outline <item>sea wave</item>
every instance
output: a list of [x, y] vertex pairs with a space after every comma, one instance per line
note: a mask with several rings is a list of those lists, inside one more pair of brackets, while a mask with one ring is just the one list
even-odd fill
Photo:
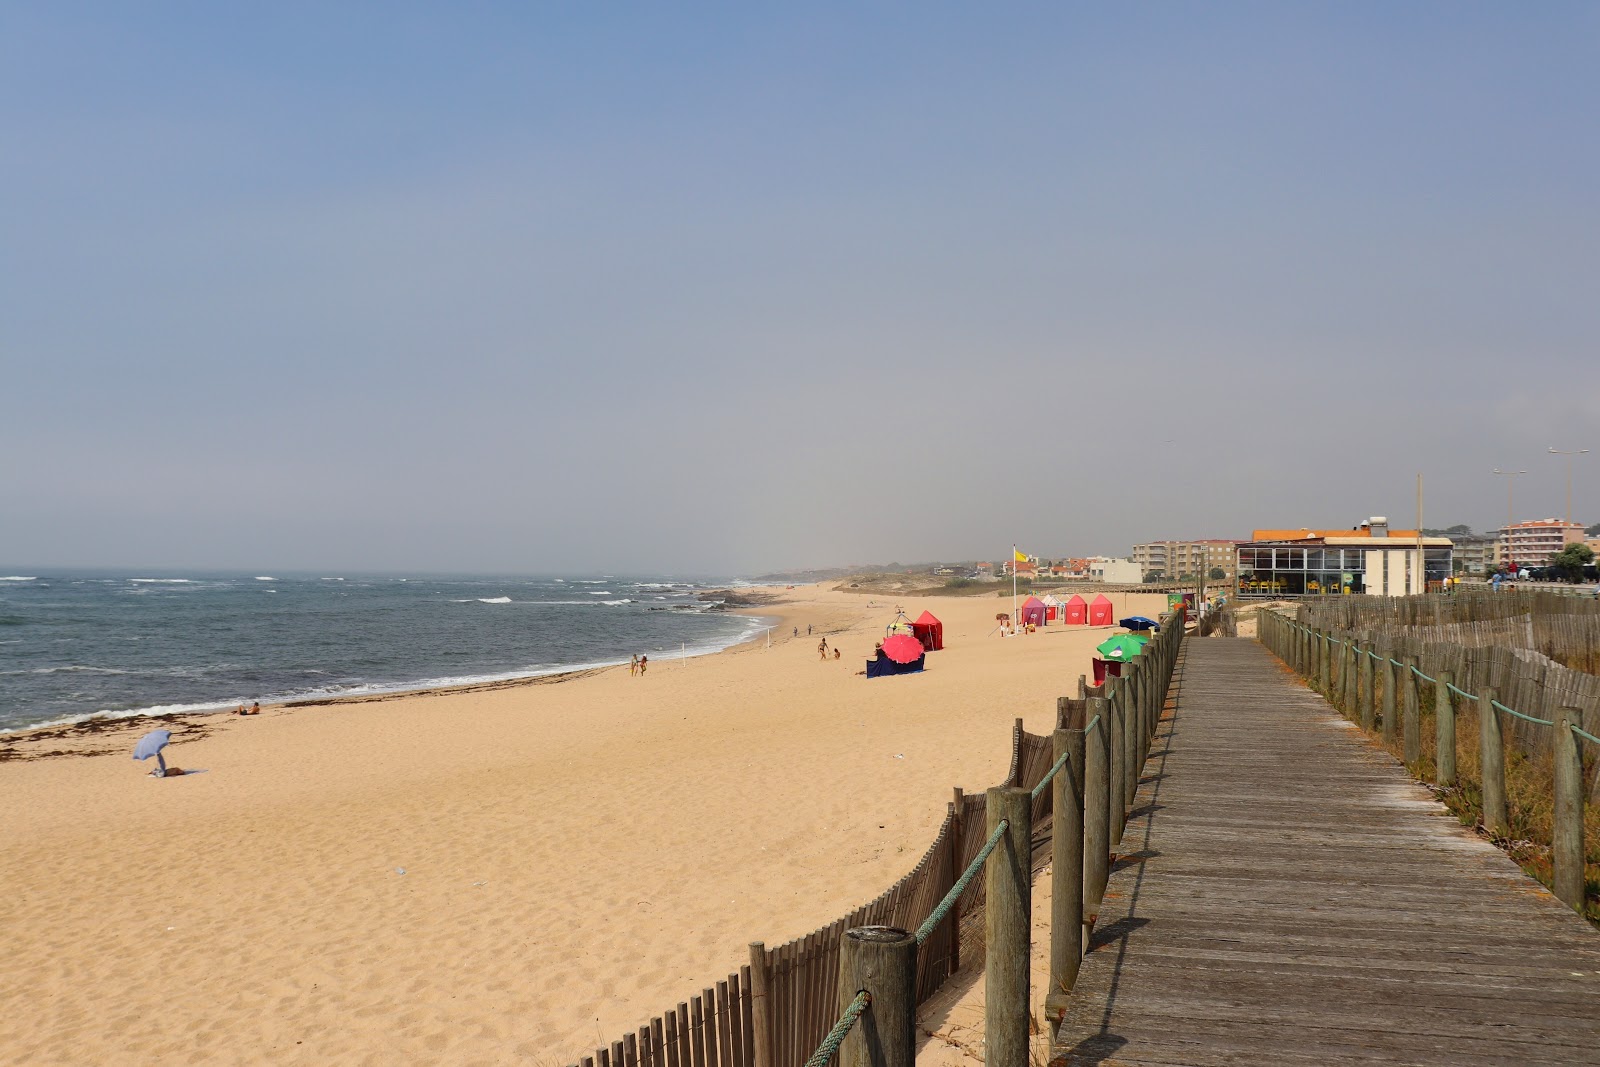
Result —
[[254, 580], [261, 581], [277, 581], [276, 577], [268, 576], [256, 576]]
[[29, 668], [14, 670], [0, 671], [0, 676], [45, 675], [76, 673], [107, 675], [122, 675], [134, 673], [123, 669], [107, 668], [85, 665], [65, 665], [67, 666]]
[[588, 595], [595, 596], [609, 596], [614, 595], [612, 591], [606, 590], [600, 591], [590, 591]]
[[623, 598], [621, 599], [601, 601], [600, 603], [604, 606], [618, 606], [628, 604], [634, 602], [628, 598]]
[[185, 578], [131, 578], [127, 579], [130, 583], [151, 584], [193, 584], [193, 580]]
[[513, 602], [509, 596], [502, 596], [494, 598], [477, 598], [477, 602], [488, 604], [505, 604]]
[[36, 581], [38, 576], [0, 576], [0, 581], [17, 582]]

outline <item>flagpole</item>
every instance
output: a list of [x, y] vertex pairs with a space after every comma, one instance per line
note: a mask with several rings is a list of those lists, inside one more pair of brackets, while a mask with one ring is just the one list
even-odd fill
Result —
[[1013, 549], [1012, 565], [1013, 575], [1013, 611], [1011, 617], [1012, 632], [1015, 633], [1018, 621], [1017, 614], [1017, 556], [1018, 552], [1017, 547], [1014, 542]]

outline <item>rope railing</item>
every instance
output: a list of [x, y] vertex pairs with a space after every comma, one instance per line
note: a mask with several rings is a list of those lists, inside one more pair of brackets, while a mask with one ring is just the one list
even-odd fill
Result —
[[[1374, 652], [1357, 648], [1357, 652], [1363, 652], [1374, 660], [1383, 661], [1397, 668], [1409, 668], [1415, 676], [1430, 684], [1439, 685], [1438, 679], [1429, 676], [1416, 667]], [[1516, 718], [1536, 725], [1555, 727], [1556, 722], [1526, 714], [1494, 700], [1492, 704], [1495, 708]], [[1353, 643], [1340, 640], [1329, 634], [1321, 634], [1315, 630], [1289, 619], [1283, 618], [1289, 626], [1313, 637], [1345, 647], [1355, 647]], [[1578, 727], [1568, 725], [1574, 734], [1599, 746], [1600, 738]], [[1479, 697], [1449, 683], [1448, 689], [1464, 699], [1477, 701]]]
[[1037, 785], [1032, 789], [1030, 795], [1032, 800], [1037, 800], [1050, 785], [1052, 780], [1066, 765], [1069, 761], [1070, 753], [1062, 755], [1052, 766]]
[[920, 946], [945, 919], [1004, 835], [1010, 824], [1002, 819], [972, 862], [946, 895], [919, 927], [915, 934], [916, 943]]
[[805, 1062], [805, 1067], [824, 1067], [833, 1059], [842, 1043], [871, 1002], [871, 995], [864, 990], [859, 992], [815, 1051]]
[[1491, 700], [1492, 706], [1497, 709], [1520, 719], [1534, 724], [1553, 727], [1557, 724], [1550, 720], [1543, 719], [1520, 712], [1501, 703], [1497, 700]]

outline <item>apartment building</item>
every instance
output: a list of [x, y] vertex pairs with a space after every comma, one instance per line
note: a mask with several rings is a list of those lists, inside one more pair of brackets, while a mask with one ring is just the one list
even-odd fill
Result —
[[1236, 571], [1236, 541], [1223, 539], [1206, 539], [1191, 541], [1157, 541], [1135, 545], [1132, 554], [1133, 561], [1140, 566], [1142, 578], [1158, 573], [1170, 580], [1187, 575], [1209, 574], [1213, 568], [1221, 569], [1230, 579]]
[[1553, 518], [1540, 520], [1530, 520], [1502, 528], [1499, 532], [1497, 554], [1501, 562], [1522, 567], [1545, 565], [1569, 543], [1582, 543], [1585, 539], [1584, 525]]

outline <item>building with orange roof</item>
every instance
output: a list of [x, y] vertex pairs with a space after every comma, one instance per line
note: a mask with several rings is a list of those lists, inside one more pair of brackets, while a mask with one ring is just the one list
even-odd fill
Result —
[[1417, 530], [1391, 530], [1384, 517], [1373, 517], [1349, 529], [1337, 530], [1302, 528], [1257, 529], [1251, 540], [1237, 545], [1237, 577], [1240, 596], [1287, 597], [1359, 594], [1399, 596], [1420, 593], [1439, 586], [1453, 571], [1453, 544], [1449, 538], [1420, 536]]
[[1544, 566], [1569, 543], [1582, 543], [1586, 537], [1584, 525], [1553, 518], [1521, 522], [1500, 529], [1496, 551], [1501, 562], [1509, 564], [1514, 562], [1518, 567]]

